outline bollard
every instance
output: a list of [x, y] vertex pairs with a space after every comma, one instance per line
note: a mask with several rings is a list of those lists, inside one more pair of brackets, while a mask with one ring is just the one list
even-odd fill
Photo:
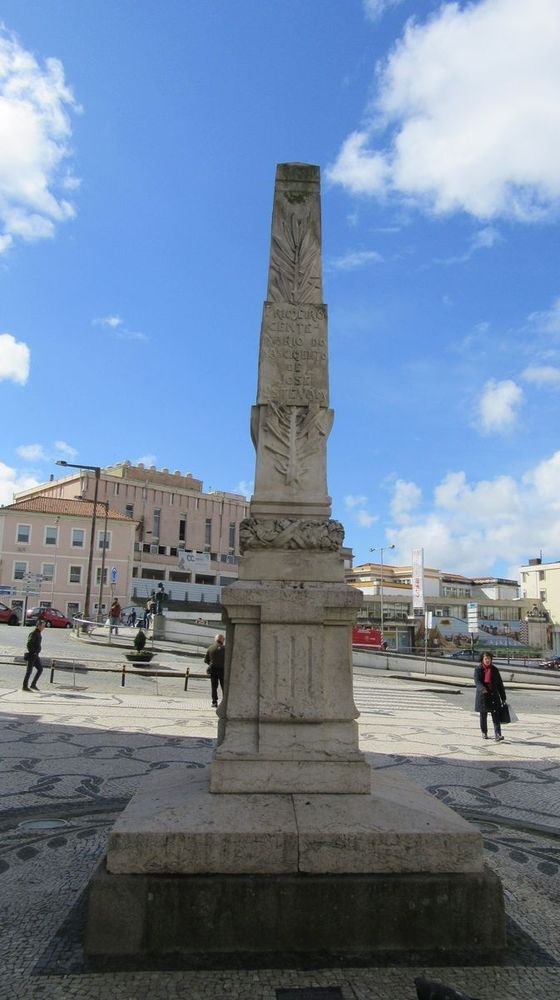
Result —
[[53, 683], [55, 666], [55, 661], [53, 658], [51, 661], [50, 681], [51, 685]]
[[125, 685], [125, 677], [126, 665], [123, 665], [122, 668], [122, 673], [121, 686], [124, 687]]
[[189, 676], [190, 672], [190, 668], [188, 666], [186, 669], [185, 676], [184, 690], [186, 693], [188, 686]]

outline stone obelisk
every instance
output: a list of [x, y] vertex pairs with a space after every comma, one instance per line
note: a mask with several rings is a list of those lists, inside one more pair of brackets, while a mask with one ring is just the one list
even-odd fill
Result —
[[322, 298], [319, 169], [305, 164], [282, 164], [277, 167], [268, 286], [261, 331], [257, 400], [250, 420], [256, 452], [255, 492], [242, 530], [239, 580], [222, 592], [227, 624], [225, 696], [218, 711], [218, 745], [208, 768], [177, 767], [148, 776], [119, 818], [109, 837], [106, 861], [91, 881], [86, 948], [90, 955], [123, 956], [181, 954], [202, 959], [211, 954], [269, 956], [275, 963], [288, 954], [320, 955], [320, 961], [383, 951], [496, 951], [504, 945], [504, 909], [500, 880], [484, 867], [480, 833], [438, 801], [390, 769], [373, 771], [359, 748], [352, 680], [351, 623], [362, 596], [343, 582], [342, 526], [332, 519], [326, 479], [326, 445], [334, 414], [329, 410], [327, 316]]
[[251, 432], [256, 451], [255, 489], [248, 518], [241, 524], [239, 581], [222, 593], [228, 624], [228, 665], [225, 697], [220, 708], [219, 745], [211, 767], [211, 792], [289, 792], [370, 793], [370, 770], [358, 746], [357, 711], [353, 700], [350, 628], [362, 596], [344, 583], [341, 550], [344, 533], [341, 523], [330, 519], [331, 501], [327, 493], [326, 446], [334, 415], [329, 407], [327, 309], [322, 300], [320, 176], [318, 167], [301, 164], [280, 164], [276, 172], [267, 299], [264, 304], [260, 342], [257, 400], [251, 415]]

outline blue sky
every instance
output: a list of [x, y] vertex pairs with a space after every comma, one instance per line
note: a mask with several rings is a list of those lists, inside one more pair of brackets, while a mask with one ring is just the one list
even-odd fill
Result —
[[369, 547], [396, 544], [390, 562], [407, 564], [413, 547], [424, 546], [426, 564], [466, 574], [515, 574], [516, 566], [542, 551], [546, 561], [560, 558], [560, 277], [558, 267], [560, 176], [560, 14], [557, 0], [479, 0], [470, 4], [407, 0], [174, 0], [3, 0], [0, 39], [0, 396], [4, 430], [0, 455], [0, 502], [11, 502], [13, 492], [57, 472], [55, 459], [106, 465], [126, 458], [195, 474], [208, 488], [250, 492], [255, 467], [248, 417], [255, 398], [260, 317], [266, 286], [275, 164], [294, 160], [318, 164], [322, 172], [324, 292], [329, 308], [331, 395], [336, 421], [328, 443], [328, 477], [334, 516], [342, 521], [357, 563], [369, 560]]

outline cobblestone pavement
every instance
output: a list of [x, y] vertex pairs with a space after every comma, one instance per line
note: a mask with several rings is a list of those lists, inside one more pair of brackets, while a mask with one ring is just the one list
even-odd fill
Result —
[[0, 1000], [38, 998], [192, 998], [196, 1000], [277, 1000], [291, 988], [294, 1000], [320, 1000], [328, 995], [349, 1000], [415, 1000], [414, 976], [427, 975], [483, 1000], [560, 1000], [560, 742], [556, 699], [538, 691], [515, 704], [521, 721], [508, 729], [505, 744], [481, 741], [471, 693], [357, 671], [354, 690], [360, 712], [361, 740], [375, 767], [401, 771], [481, 828], [485, 841], [488, 861], [503, 881], [509, 925], [509, 948], [498, 968], [456, 964], [440, 968], [400, 960], [361, 967], [322, 969], [244, 969], [198, 970], [175, 966], [94, 971], [84, 959], [81, 947], [85, 889], [104, 852], [109, 829], [145, 774], [172, 766], [201, 767], [210, 759], [217, 725], [206, 680], [192, 680], [186, 695], [175, 678], [163, 681], [156, 696], [153, 686], [123, 690], [113, 679], [87, 674], [51, 685], [45, 672], [39, 696], [21, 692], [21, 667], [2, 665], [0, 677], [0, 733], [3, 778], [0, 787], [0, 900], [2, 976], [0, 980]]

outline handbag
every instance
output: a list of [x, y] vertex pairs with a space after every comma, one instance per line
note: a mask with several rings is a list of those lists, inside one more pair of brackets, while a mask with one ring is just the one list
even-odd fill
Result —
[[500, 708], [500, 723], [507, 724], [514, 723], [518, 721], [518, 717], [512, 708], [505, 701]]

